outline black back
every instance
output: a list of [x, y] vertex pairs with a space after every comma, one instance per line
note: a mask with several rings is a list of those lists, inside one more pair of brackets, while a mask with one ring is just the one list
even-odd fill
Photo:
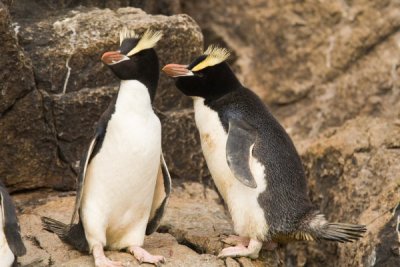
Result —
[[241, 85], [227, 64], [224, 62], [214, 66], [206, 68], [192, 76], [179, 77], [175, 85], [184, 93], [191, 96], [205, 97], [205, 104], [217, 113], [224, 129], [228, 133], [229, 119], [237, 119], [244, 120], [257, 131], [257, 136], [252, 153], [255, 158], [265, 166], [265, 174], [267, 182], [267, 189], [259, 195], [258, 202], [263, 208], [265, 217], [270, 229], [270, 235], [289, 232], [297, 229], [302, 218], [314, 210], [307, 193], [307, 184], [301, 160], [290, 138], [284, 129], [268, 110], [259, 97], [251, 91]]

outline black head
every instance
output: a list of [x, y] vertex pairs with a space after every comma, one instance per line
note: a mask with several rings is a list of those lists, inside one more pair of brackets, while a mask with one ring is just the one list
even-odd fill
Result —
[[176, 77], [176, 85], [178, 89], [188, 96], [199, 96], [207, 99], [218, 98], [228, 93], [241, 87], [240, 83], [233, 72], [225, 61], [229, 56], [229, 52], [225, 49], [217, 48], [210, 46], [203, 55], [200, 56], [188, 65], [168, 64], [163, 69], [169, 76]]
[[154, 97], [157, 86], [159, 77], [159, 63], [157, 55], [153, 47], [155, 46], [162, 36], [162, 32], [154, 32], [148, 29], [141, 38], [132, 32], [128, 32], [126, 29], [122, 29], [120, 36], [120, 50], [103, 53], [102, 60], [113, 72], [120, 80], [137, 80], [145, 84], [149, 90], [152, 100]]

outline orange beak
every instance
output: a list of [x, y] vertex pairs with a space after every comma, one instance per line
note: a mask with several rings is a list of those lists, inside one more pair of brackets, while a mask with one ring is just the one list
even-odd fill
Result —
[[168, 64], [163, 67], [162, 71], [166, 73], [167, 75], [171, 77], [187, 76], [191, 76], [194, 74], [189, 70], [187, 69], [187, 65], [172, 64]]
[[116, 63], [122, 60], [126, 56], [122, 55], [119, 51], [111, 51], [109, 52], [105, 52], [102, 56], [101, 58], [102, 62], [108, 65]]

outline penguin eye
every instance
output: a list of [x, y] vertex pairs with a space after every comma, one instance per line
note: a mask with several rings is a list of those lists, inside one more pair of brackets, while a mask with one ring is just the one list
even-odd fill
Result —
[[193, 72], [195, 76], [200, 77], [200, 78], [204, 77], [204, 74], [200, 72]]

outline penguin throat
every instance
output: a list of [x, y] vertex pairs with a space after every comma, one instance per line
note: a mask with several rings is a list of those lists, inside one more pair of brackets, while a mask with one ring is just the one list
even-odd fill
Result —
[[147, 87], [144, 84], [137, 80], [122, 80], [120, 86], [116, 103], [116, 111], [130, 112], [134, 112], [139, 113], [147, 112], [152, 109], [151, 101], [149, 91]]

